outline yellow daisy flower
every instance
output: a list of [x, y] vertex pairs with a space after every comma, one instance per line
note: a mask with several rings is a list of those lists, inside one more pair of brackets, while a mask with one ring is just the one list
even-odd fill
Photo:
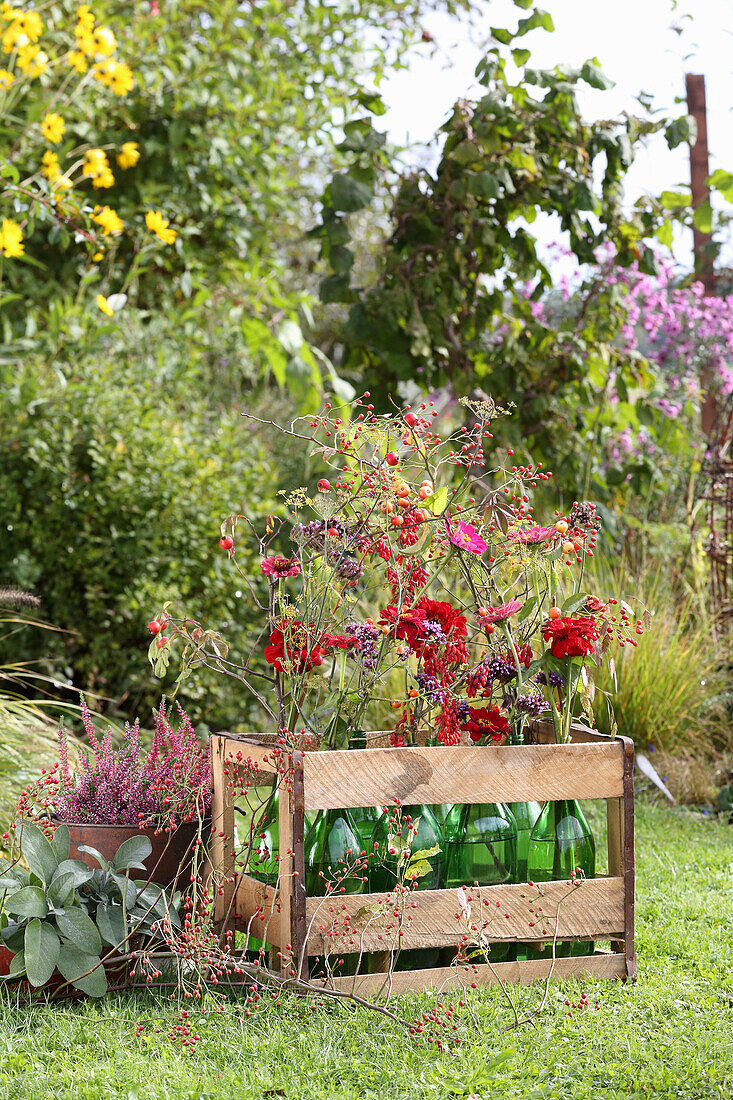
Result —
[[111, 56], [115, 51], [117, 44], [114, 34], [109, 28], [103, 27], [97, 27], [90, 35], [94, 48], [95, 55], [106, 57]]
[[91, 220], [101, 227], [105, 236], [109, 235], [116, 236], [122, 232], [124, 225], [123, 221], [113, 209], [108, 206], [104, 206], [97, 209]]
[[145, 216], [147, 228], [153, 232], [165, 243], [169, 245], [173, 244], [177, 236], [177, 231], [169, 227], [169, 221], [163, 217], [160, 211], [148, 211]]
[[17, 258], [24, 254], [23, 236], [21, 228], [16, 222], [11, 219], [3, 218], [0, 228], [0, 250], [5, 258]]
[[134, 78], [131, 70], [125, 62], [115, 64], [109, 83], [115, 95], [121, 97], [127, 95], [130, 90], [134, 87]]
[[101, 294], [96, 295], [96, 303], [99, 309], [108, 316], [112, 317], [114, 315], [114, 311], [109, 304], [107, 298]]
[[66, 59], [69, 64], [73, 68], [80, 74], [82, 74], [86, 72], [88, 68], [88, 63], [86, 58], [84, 52], [80, 50], [69, 52]]
[[116, 158], [118, 165], [123, 169], [134, 167], [137, 163], [140, 157], [139, 148], [136, 142], [124, 142]]
[[43, 176], [52, 182], [56, 181], [61, 175], [60, 163], [57, 155], [54, 151], [48, 150], [43, 154], [41, 171]]
[[0, 91], [12, 85], [15, 79], [12, 73], [5, 69], [0, 68]]
[[63, 118], [58, 113], [50, 112], [45, 115], [41, 122], [41, 130], [46, 140], [53, 144], [59, 144], [62, 138], [66, 128]]
[[89, 34], [94, 28], [95, 18], [89, 5], [85, 4], [80, 6], [77, 14], [78, 24], [75, 32], [78, 38], [82, 34]]
[[48, 66], [49, 60], [48, 55], [36, 45], [24, 45], [18, 49], [17, 60], [17, 64], [19, 69], [30, 77], [34, 78], [42, 74]]

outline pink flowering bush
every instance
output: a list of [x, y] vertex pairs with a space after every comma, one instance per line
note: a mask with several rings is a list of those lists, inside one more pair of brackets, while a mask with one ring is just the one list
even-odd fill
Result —
[[204, 815], [210, 807], [211, 795], [210, 759], [208, 749], [200, 746], [190, 721], [182, 708], [178, 707], [179, 721], [176, 728], [169, 719], [165, 705], [155, 712], [155, 727], [150, 748], [141, 745], [139, 723], [126, 724], [121, 744], [114, 746], [110, 729], [100, 738], [97, 734], [87, 704], [82, 701], [82, 719], [92, 755], [81, 753], [78, 768], [73, 769], [69, 760], [67, 737], [63, 727], [59, 732], [59, 761], [20, 797], [19, 812], [22, 817], [52, 814], [63, 822], [144, 827], [152, 826], [170, 829]]

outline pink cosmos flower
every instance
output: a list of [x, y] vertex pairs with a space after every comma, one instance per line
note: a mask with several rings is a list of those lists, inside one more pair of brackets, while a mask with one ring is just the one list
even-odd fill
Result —
[[493, 623], [505, 621], [520, 610], [523, 604], [515, 599], [513, 599], [505, 603], [496, 607], [489, 607], [481, 617], [483, 621]]
[[450, 541], [459, 548], [475, 554], [482, 554], [487, 548], [487, 543], [482, 539], [473, 526], [467, 524], [463, 521], [459, 521], [456, 527], [449, 529], [450, 535]]
[[296, 558], [288, 559], [281, 555], [276, 555], [265, 558], [261, 563], [261, 571], [264, 575], [278, 579], [298, 576], [301, 572], [301, 567], [299, 562]]
[[555, 528], [536, 525], [528, 528], [508, 532], [507, 536], [512, 542], [523, 544], [538, 544], [547, 541], [557, 534]]

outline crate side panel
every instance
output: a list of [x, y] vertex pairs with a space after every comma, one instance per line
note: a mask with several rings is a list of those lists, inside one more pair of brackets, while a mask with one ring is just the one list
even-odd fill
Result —
[[[558, 938], [619, 939], [624, 933], [624, 879], [620, 877], [590, 879], [576, 887], [564, 882], [542, 883], [543, 894], [525, 884], [513, 884], [469, 889], [464, 894], [471, 911], [471, 922], [481, 929], [485, 920], [492, 919], [483, 932], [488, 941], [552, 940], [558, 920]], [[323, 953], [324, 943], [337, 953], [380, 952], [395, 949], [398, 941], [403, 949], [456, 945], [468, 927], [456, 890], [418, 891], [407, 896], [402, 911], [397, 905], [379, 905], [383, 895], [341, 895], [306, 899], [309, 954]]]
[[361, 996], [385, 996], [389, 993], [394, 995], [410, 991], [425, 991], [438, 988], [441, 992], [473, 985], [490, 986], [501, 982], [513, 984], [528, 984], [544, 980], [550, 975], [557, 979], [576, 977], [593, 977], [605, 979], [621, 979], [626, 977], [626, 966], [623, 953], [598, 953], [594, 955], [566, 958], [534, 960], [493, 964], [492, 968], [486, 964], [464, 967], [452, 967], [400, 972], [394, 972], [391, 976], [376, 973], [336, 979], [334, 985], [344, 991], [351, 991]]
[[539, 746], [487, 747], [447, 746], [352, 750], [306, 753], [303, 762], [306, 811], [344, 807], [392, 805], [397, 798], [405, 805], [530, 800], [546, 801], [567, 798], [610, 798], [623, 796], [623, 748], [619, 742]]

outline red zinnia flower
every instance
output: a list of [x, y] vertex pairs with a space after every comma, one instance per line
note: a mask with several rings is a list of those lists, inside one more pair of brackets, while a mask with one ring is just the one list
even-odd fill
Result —
[[286, 627], [287, 636], [281, 626], [275, 628], [270, 635], [270, 644], [265, 647], [265, 660], [281, 672], [286, 662], [299, 672], [308, 671], [312, 668], [323, 663], [323, 653], [318, 640], [313, 637], [301, 621], [293, 620], [282, 624]]
[[453, 640], [467, 636], [467, 619], [447, 601], [436, 601], [423, 596], [415, 607], [424, 613], [423, 618], [435, 621], [439, 624], [442, 631], [449, 639]]
[[392, 633], [395, 638], [406, 641], [412, 650], [417, 649], [420, 637], [420, 624], [426, 617], [425, 612], [417, 608], [406, 608], [399, 612], [393, 605], [389, 605], [381, 614], [379, 621], [381, 626], [389, 626], [393, 628]]
[[462, 723], [461, 728], [470, 734], [471, 740], [477, 742], [484, 736], [490, 736], [492, 740], [501, 740], [508, 730], [509, 726], [508, 720], [501, 712], [500, 708], [496, 705], [492, 707], [469, 708], [469, 717]]
[[567, 617], [561, 617], [557, 619], [545, 622], [542, 627], [543, 636], [546, 642], [552, 639], [550, 651], [553, 656], [560, 658], [589, 655], [594, 652], [596, 642], [600, 637], [595, 621], [586, 617], [573, 618]]

